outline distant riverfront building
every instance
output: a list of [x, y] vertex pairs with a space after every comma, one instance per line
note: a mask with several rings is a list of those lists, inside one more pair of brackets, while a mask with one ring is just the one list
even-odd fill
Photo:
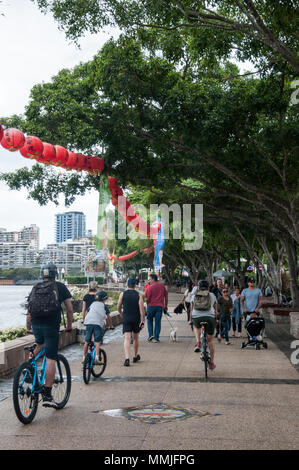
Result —
[[30, 267], [36, 265], [38, 256], [40, 233], [39, 227], [33, 224], [28, 227], [24, 227], [18, 231], [8, 231], [4, 228], [0, 228], [0, 268], [3, 269]]
[[56, 243], [61, 243], [70, 240], [80, 239], [86, 237], [86, 216], [81, 212], [72, 211], [64, 213], [55, 215], [56, 219], [55, 238]]

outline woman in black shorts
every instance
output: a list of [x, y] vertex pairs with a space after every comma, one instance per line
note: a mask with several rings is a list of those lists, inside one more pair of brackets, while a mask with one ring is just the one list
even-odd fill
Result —
[[139, 333], [144, 326], [145, 318], [145, 312], [142, 295], [135, 290], [136, 284], [136, 279], [131, 277], [128, 281], [128, 289], [120, 294], [118, 302], [118, 311], [122, 317], [123, 321], [124, 346], [125, 358], [124, 366], [130, 366], [129, 351], [130, 353], [130, 347], [131, 331], [133, 334], [133, 342], [134, 354], [133, 361], [134, 363], [140, 360], [140, 355], [138, 354], [139, 340]]

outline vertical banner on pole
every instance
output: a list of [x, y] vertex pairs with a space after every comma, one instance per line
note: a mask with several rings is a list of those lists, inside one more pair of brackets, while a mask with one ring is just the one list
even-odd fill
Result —
[[165, 235], [164, 230], [163, 223], [160, 217], [158, 215], [156, 223], [155, 224], [160, 227], [158, 232], [154, 238], [154, 272], [159, 273], [161, 272], [164, 266], [162, 263], [163, 252], [165, 241]]

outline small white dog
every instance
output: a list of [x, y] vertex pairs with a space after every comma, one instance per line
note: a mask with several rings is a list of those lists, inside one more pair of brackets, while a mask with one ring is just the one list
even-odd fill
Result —
[[178, 338], [177, 333], [177, 327], [175, 327], [171, 329], [170, 332], [170, 340], [174, 341], [172, 342], [177, 342]]

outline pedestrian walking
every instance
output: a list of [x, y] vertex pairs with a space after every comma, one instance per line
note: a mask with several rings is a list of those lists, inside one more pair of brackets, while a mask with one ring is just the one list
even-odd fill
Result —
[[243, 311], [243, 314], [247, 322], [250, 318], [254, 318], [258, 316], [259, 308], [261, 307], [262, 299], [263, 294], [260, 289], [255, 287], [255, 279], [252, 277], [248, 279], [248, 288], [244, 289], [241, 294], [241, 303]]
[[218, 303], [220, 310], [220, 319], [221, 325], [223, 329], [220, 335], [221, 337], [226, 339], [226, 345], [230, 345], [231, 344], [229, 340], [229, 333], [231, 326], [231, 314], [233, 307], [233, 305], [232, 300], [228, 294], [228, 290], [227, 288], [223, 288], [222, 292], [222, 296], [218, 299]]
[[[241, 337], [242, 329], [242, 317], [241, 296], [240, 289], [239, 287], [235, 287], [234, 292], [230, 297], [231, 297], [233, 303], [232, 318], [232, 326], [233, 332], [232, 337]], [[238, 332], [236, 336], [236, 331], [238, 328]]]
[[[168, 294], [167, 290], [164, 285], [158, 282], [157, 274], [150, 274], [149, 279], [150, 285], [147, 290], [146, 296], [147, 302], [147, 317], [148, 337], [148, 341], [156, 343], [160, 341], [159, 339], [161, 328], [161, 321], [162, 315], [164, 310], [168, 311]], [[153, 322], [155, 321], [154, 330], [153, 327]]]
[[126, 367], [130, 366], [130, 346], [131, 334], [133, 334], [133, 347], [134, 351], [133, 362], [135, 363], [142, 359], [138, 353], [139, 345], [139, 333], [144, 326], [145, 318], [145, 310], [142, 296], [136, 289], [136, 278], [129, 278], [128, 281], [126, 290], [120, 294], [117, 308], [123, 320], [124, 348], [125, 359], [124, 364]]
[[190, 319], [190, 312], [192, 296], [192, 292], [194, 285], [190, 282], [187, 289], [185, 290], [184, 295], [181, 301], [182, 304], [185, 304], [186, 309], [187, 313], [187, 320], [189, 323]]

